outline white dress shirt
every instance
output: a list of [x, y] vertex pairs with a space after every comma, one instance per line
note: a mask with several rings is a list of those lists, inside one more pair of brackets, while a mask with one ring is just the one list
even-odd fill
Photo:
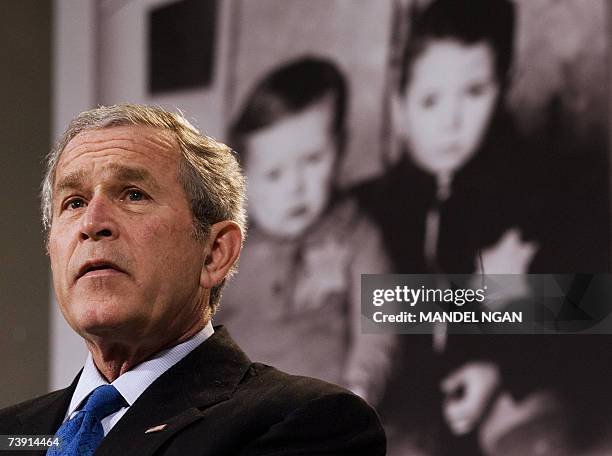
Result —
[[[214, 333], [212, 322], [209, 323], [198, 333], [186, 341], [158, 353], [154, 357], [143, 362], [120, 376], [111, 383], [121, 394], [129, 405], [120, 409], [116, 412], [105, 417], [101, 422], [105, 436], [126, 412], [129, 408], [150, 385], [166, 371], [186, 356]], [[91, 353], [89, 353], [66, 414], [64, 422], [73, 417], [84, 404], [83, 402], [93, 390], [100, 386], [108, 383], [95, 366]]]

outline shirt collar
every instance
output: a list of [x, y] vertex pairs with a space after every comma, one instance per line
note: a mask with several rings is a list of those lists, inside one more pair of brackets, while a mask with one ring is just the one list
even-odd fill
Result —
[[[122, 394], [130, 407], [150, 385], [166, 371], [186, 356], [214, 333], [210, 320], [205, 327], [194, 336], [186, 341], [158, 353], [151, 358], [139, 364], [119, 377], [111, 383]], [[89, 353], [82, 372], [72, 397], [66, 416], [69, 417], [81, 404], [93, 390], [100, 386], [108, 383], [95, 366], [91, 353]]]

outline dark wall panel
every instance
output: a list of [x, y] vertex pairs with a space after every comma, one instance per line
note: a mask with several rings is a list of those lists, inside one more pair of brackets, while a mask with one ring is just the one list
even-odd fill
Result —
[[50, 0], [0, 1], [0, 59], [2, 66], [0, 73], [0, 196], [0, 360], [2, 374], [0, 378], [0, 407], [46, 392], [48, 365], [48, 302], [49, 276], [38, 209], [39, 205], [37, 196], [41, 172], [41, 161], [50, 144], [51, 52], [51, 31], [52, 9]]

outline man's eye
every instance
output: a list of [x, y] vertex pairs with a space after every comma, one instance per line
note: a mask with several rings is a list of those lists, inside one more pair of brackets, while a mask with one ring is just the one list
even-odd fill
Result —
[[137, 191], [130, 191], [128, 194], [128, 198], [132, 201], [139, 201], [143, 199], [144, 197], [144, 196], [141, 192]]
[[137, 190], [129, 190], [126, 194], [127, 199], [130, 201], [141, 201], [145, 199], [146, 198], [145, 194], [141, 191]]
[[74, 198], [72, 199], [71, 199], [65, 203], [65, 208], [73, 210], [85, 207], [85, 202], [83, 199], [79, 198]]

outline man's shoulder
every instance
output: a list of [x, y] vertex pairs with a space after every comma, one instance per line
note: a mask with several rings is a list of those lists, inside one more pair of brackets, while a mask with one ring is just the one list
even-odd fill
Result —
[[289, 374], [266, 364], [255, 362], [250, 365], [249, 370], [243, 379], [236, 392], [238, 394], [253, 394], [264, 403], [277, 402], [288, 407], [300, 406], [311, 401], [337, 396], [346, 396], [360, 405], [369, 406], [356, 395], [339, 386], [314, 378]]
[[58, 390], [46, 394], [35, 397], [13, 405], [0, 409], [0, 420], [8, 416], [14, 416], [29, 411], [33, 407], [39, 407], [52, 403], [60, 397], [66, 390]]
[[[222, 408], [227, 417], [239, 412], [242, 421], [268, 427], [287, 420], [291, 422], [293, 418], [302, 418], [315, 421], [320, 425], [330, 421], [337, 422], [339, 416], [345, 414], [346, 423], [360, 423], [365, 427], [379, 428], [384, 437], [378, 417], [374, 409], [358, 396], [339, 386], [314, 378], [289, 374], [266, 364], [251, 361], [234, 342], [224, 327], [216, 327], [214, 340], [212, 337], [207, 347], [203, 345], [202, 356], [219, 351], [222, 355], [218, 372], [226, 372], [225, 380], [219, 380], [231, 389]], [[226, 364], [240, 367], [227, 369]], [[190, 362], [185, 365], [192, 373]], [[194, 388], [206, 386], [202, 383]], [[210, 368], [210, 364], [203, 365]]]
[[253, 362], [233, 395], [233, 401], [240, 409], [241, 419], [251, 422], [258, 430], [259, 436], [246, 446], [244, 454], [260, 454], [261, 449], [280, 448], [301, 448], [309, 454], [337, 454], [374, 455], [385, 454], [385, 435], [377, 414], [363, 399], [341, 387], [314, 378], [291, 375], [270, 366]]
[[0, 433], [7, 432], [21, 425], [20, 417], [28, 416], [37, 411], [43, 411], [48, 409], [56, 404], [58, 400], [61, 400], [65, 394], [66, 390], [60, 390], [42, 395], [4, 408], [0, 409]]

